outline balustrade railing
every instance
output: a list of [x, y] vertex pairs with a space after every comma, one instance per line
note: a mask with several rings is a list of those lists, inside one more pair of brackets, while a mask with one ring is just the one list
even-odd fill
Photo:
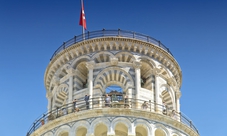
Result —
[[55, 51], [50, 60], [51, 60], [59, 53], [63, 50], [69, 47], [74, 44], [85, 40], [92, 39], [100, 37], [124, 37], [129, 38], [136, 39], [147, 42], [151, 43], [157, 46], [162, 48], [164, 50], [169, 53], [173, 56], [169, 49], [158, 40], [149, 36], [134, 32], [130, 31], [120, 30], [121, 29], [115, 30], [107, 30], [103, 29], [103, 30], [89, 32], [89, 31], [84, 34], [83, 34], [76, 36], [75, 36], [71, 39], [65, 42]]
[[192, 121], [188, 119], [183, 115], [180, 113], [178, 113], [172, 109], [164, 108], [164, 105], [159, 104], [155, 103], [150, 100], [148, 101], [135, 99], [129, 98], [120, 100], [112, 101], [109, 103], [105, 103], [105, 97], [96, 97], [98, 98], [94, 98], [90, 99], [89, 103], [87, 103], [83, 100], [78, 100], [76, 103], [76, 108], [73, 103], [70, 103], [56, 108], [51, 111], [45, 113], [38, 117], [31, 126], [26, 136], [30, 136], [32, 133], [43, 125], [51, 121], [63, 116], [73, 113], [80, 112], [86, 110], [98, 109], [107, 108], [123, 108], [140, 110], [150, 112], [156, 112], [157, 109], [161, 110], [161, 114], [163, 114], [172, 118], [188, 126], [194, 130], [198, 133], [199, 133], [195, 126], [193, 125]]

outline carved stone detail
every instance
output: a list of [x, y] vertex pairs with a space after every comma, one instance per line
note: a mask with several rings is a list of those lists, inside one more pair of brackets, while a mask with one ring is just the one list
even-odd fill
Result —
[[60, 84], [60, 78], [59, 77], [55, 75], [53, 78], [53, 84], [57, 86], [58, 85]]
[[86, 67], [90, 70], [90, 69], [94, 69], [95, 62], [93, 61], [88, 62], [86, 63]]
[[141, 67], [141, 63], [140, 60], [137, 60], [133, 61], [133, 66], [135, 69], [139, 69]]
[[179, 99], [181, 96], [181, 92], [179, 91], [176, 92], [176, 97]]
[[49, 91], [47, 91], [46, 96], [48, 98], [50, 98], [54, 95]]
[[118, 63], [118, 58], [114, 57], [109, 59], [111, 60], [110, 61], [111, 65], [117, 65]]
[[69, 74], [73, 74], [75, 71], [72, 67], [68, 66], [66, 68], [66, 72]]

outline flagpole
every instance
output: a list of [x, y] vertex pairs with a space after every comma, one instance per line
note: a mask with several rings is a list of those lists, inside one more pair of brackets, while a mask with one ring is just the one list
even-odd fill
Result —
[[[83, 40], [85, 40], [85, 29], [84, 29], [84, 20], [82, 20], [82, 35], [83, 35]], [[81, 0], [81, 12], [83, 12], [85, 10], [83, 9], [83, 0]], [[83, 16], [82, 19], [83, 19]], [[84, 14], [82, 13], [82, 14]]]

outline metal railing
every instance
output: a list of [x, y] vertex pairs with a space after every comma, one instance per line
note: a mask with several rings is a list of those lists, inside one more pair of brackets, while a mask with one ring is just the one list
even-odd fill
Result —
[[63, 50], [69, 47], [74, 44], [85, 40], [97, 38], [102, 37], [124, 37], [129, 38], [136, 39], [147, 42], [151, 43], [161, 48], [169, 53], [173, 56], [169, 49], [158, 40], [156, 40], [156, 39], [146, 35], [130, 31], [120, 30], [121, 29], [115, 30], [107, 30], [103, 29], [103, 30], [89, 32], [89, 31], [84, 34], [83, 34], [76, 36], [75, 36], [71, 39], [65, 42], [55, 51], [50, 60], [51, 60], [59, 53]]
[[149, 112], [155, 112], [157, 108], [162, 110], [162, 114], [169, 116], [173, 119], [174, 119], [188, 126], [198, 133], [199, 134], [198, 130], [196, 128], [193, 124], [191, 120], [187, 119], [185, 116], [180, 113], [178, 113], [173, 110], [166, 108], [164, 110], [164, 105], [158, 104], [151, 101], [152, 100], [147, 101], [129, 98], [122, 100], [112, 101], [109, 103], [105, 103], [105, 97], [96, 97], [98, 98], [94, 98], [90, 99], [89, 103], [87, 103], [83, 100], [78, 100], [76, 103], [76, 109], [73, 103], [71, 103], [61, 106], [63, 107], [58, 107], [51, 111], [45, 113], [38, 117], [30, 127], [28, 131], [26, 136], [30, 136], [32, 133], [43, 125], [49, 122], [58, 118], [69, 114], [78, 112], [86, 110], [94, 109], [111, 108], [125, 108], [132, 109], [141, 110]]

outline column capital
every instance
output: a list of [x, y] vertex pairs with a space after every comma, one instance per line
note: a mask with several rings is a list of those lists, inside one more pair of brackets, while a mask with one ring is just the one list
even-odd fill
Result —
[[172, 78], [168, 78], [167, 80], [167, 84], [170, 84], [168, 85], [173, 86], [174, 85], [173, 80]]
[[67, 67], [66, 72], [69, 74], [71, 74], [75, 72], [74, 68], [71, 67]]
[[73, 74], [71, 73], [75, 72], [74, 68], [68, 63], [64, 65], [61, 70], [65, 70], [68, 74]]
[[86, 66], [89, 70], [94, 69], [95, 62], [93, 61], [89, 61], [91, 62], [87, 62], [86, 65]]
[[114, 57], [110, 58], [110, 61], [111, 65], [117, 65], [118, 63], [118, 58]]
[[176, 97], [179, 99], [181, 96], [181, 92], [179, 91], [176, 92]]
[[50, 91], [47, 91], [46, 96], [49, 100], [50, 97], [51, 99], [53, 95], [52, 94]]
[[155, 68], [154, 67], [153, 72], [155, 75], [156, 76], [160, 76], [160, 74], [161, 70], [157, 68]]
[[57, 86], [60, 84], [60, 78], [56, 75], [54, 75], [53, 79], [53, 83], [56, 87]]
[[133, 63], [133, 67], [136, 69], [140, 69], [141, 65], [141, 64], [140, 60], [134, 60]]

